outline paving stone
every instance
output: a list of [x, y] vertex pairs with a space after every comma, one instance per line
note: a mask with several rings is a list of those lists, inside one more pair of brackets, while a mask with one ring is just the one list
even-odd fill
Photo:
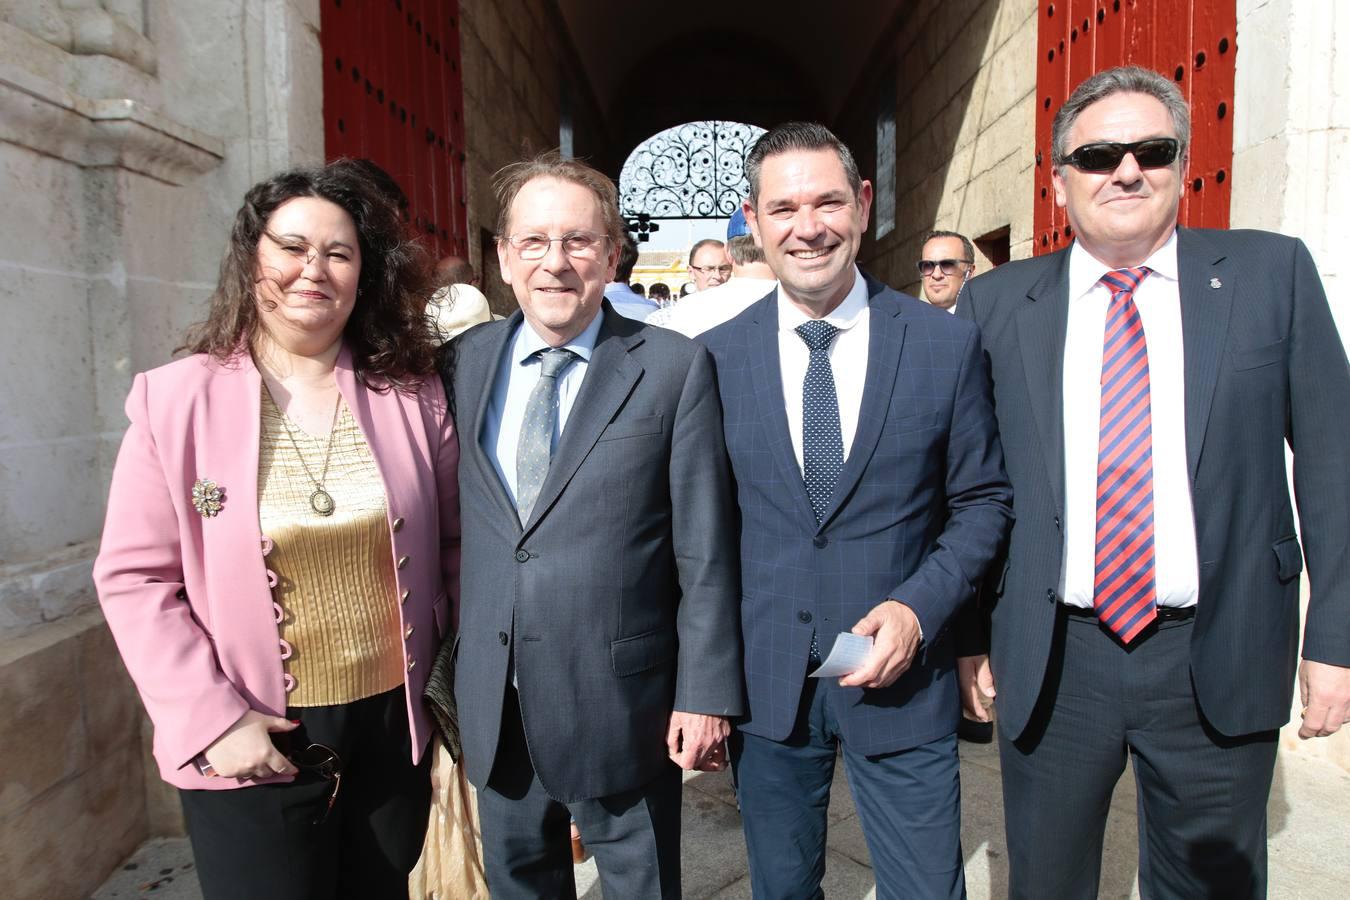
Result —
[[157, 900], [202, 900], [202, 893], [196, 877], [190, 845], [186, 838], [152, 839], [141, 846], [92, 896], [92, 900], [130, 900], [134, 898], [153, 897]]
[[[1350, 773], [1323, 759], [1292, 755], [1280, 756], [1270, 803], [1270, 897], [1297, 900], [1341, 896], [1350, 877], [1350, 862], [1345, 855], [1345, 810], [1350, 804]], [[749, 900], [751, 894], [745, 848], [728, 776], [724, 773], [695, 773], [686, 776], [683, 803], [683, 894], [691, 900]], [[1007, 895], [1007, 856], [996, 747], [962, 744], [962, 838], [970, 900], [999, 900]], [[144, 896], [181, 900], [200, 900], [186, 839], [147, 842], [128, 862], [135, 869], [118, 869], [92, 900], [112, 900]], [[875, 887], [862, 832], [840, 764], [832, 790], [825, 893], [832, 900], [866, 900], [875, 896]], [[1128, 768], [1114, 794], [1106, 831], [1099, 896], [1104, 900], [1137, 900], [1137, 829], [1133, 774]], [[575, 868], [578, 895], [585, 900], [600, 900], [603, 896], [593, 859]]]

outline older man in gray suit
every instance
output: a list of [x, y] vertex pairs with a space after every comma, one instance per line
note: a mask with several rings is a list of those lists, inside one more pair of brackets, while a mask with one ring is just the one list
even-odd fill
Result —
[[680, 768], [721, 768], [729, 717], [744, 711], [732, 499], [717, 392], [707, 351], [680, 335], [623, 318], [603, 300], [604, 286], [613, 279], [622, 235], [614, 188], [609, 179], [582, 163], [548, 155], [509, 167], [498, 174], [500, 269], [522, 309], [508, 319], [473, 328], [447, 347], [443, 369], [461, 431], [460, 485], [464, 534], [456, 686], [467, 775], [478, 789], [486, 874], [494, 898], [575, 896], [567, 823], [573, 817], [597, 860], [604, 892], [613, 897], [679, 896]]

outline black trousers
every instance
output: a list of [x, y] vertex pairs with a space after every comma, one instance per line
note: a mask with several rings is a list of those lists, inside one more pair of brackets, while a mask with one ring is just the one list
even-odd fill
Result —
[[1112, 792], [1127, 762], [1132, 762], [1138, 793], [1140, 891], [1151, 900], [1264, 898], [1266, 881], [1266, 808], [1276, 758], [1277, 732], [1230, 737], [1215, 732], [1200, 712], [1191, 682], [1189, 653], [1193, 620], [1158, 623], [1125, 648], [1090, 618], [1070, 616], [1061, 610], [1045, 686], [1026, 731], [1016, 742], [999, 732], [1010, 872], [1010, 895], [1014, 898], [1073, 900], [1097, 897], [1105, 827]]
[[536, 776], [525, 740], [515, 689], [508, 685], [498, 752], [486, 787], [477, 796], [486, 877], [493, 900], [573, 900], [576, 896], [569, 836], [569, 817], [575, 820], [588, 850], [595, 856], [604, 896], [626, 900], [680, 897], [680, 849], [681, 771], [673, 764], [646, 785], [614, 795], [564, 804], [549, 796]]
[[351, 703], [328, 707], [288, 708], [286, 717], [300, 720], [301, 726], [288, 734], [273, 736], [282, 752], [317, 742], [334, 749], [341, 758], [343, 769], [335, 804], [320, 824], [313, 824], [326, 810], [334, 783], [304, 770], [292, 783], [259, 785], [230, 790], [182, 790], [180, 794], [204, 897], [208, 900], [314, 900], [407, 898], [407, 877], [420, 855], [430, 808], [429, 755], [413, 767], [404, 687]]

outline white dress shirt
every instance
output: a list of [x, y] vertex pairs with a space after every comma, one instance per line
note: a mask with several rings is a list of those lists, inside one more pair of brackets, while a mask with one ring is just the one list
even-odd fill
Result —
[[717, 286], [690, 294], [671, 305], [656, 312], [646, 320], [648, 324], [657, 325], [673, 330], [692, 338], [729, 320], [772, 291], [777, 285], [776, 280], [741, 276], [733, 276], [729, 281]]
[[[1151, 270], [1133, 294], [1146, 338], [1150, 383], [1154, 511], [1155, 580], [1159, 606], [1178, 607], [1195, 605], [1198, 594], [1198, 569], [1194, 518], [1186, 456], [1183, 340], [1178, 281], [1176, 233], [1143, 264]], [[1100, 262], [1075, 241], [1069, 254], [1069, 307], [1064, 351], [1063, 400], [1065, 475], [1064, 569], [1061, 580], [1061, 595], [1067, 605], [1092, 609], [1095, 577], [1096, 505], [1101, 375], [1104, 333], [1110, 290], [1099, 279], [1112, 269]]]
[[[541, 359], [533, 353], [550, 347], [523, 318], [498, 367], [488, 408], [485, 413], [483, 444], [513, 503], [516, 499], [517, 477], [516, 460], [519, 437], [529, 396], [538, 381]], [[589, 362], [604, 316], [602, 309], [587, 328], [564, 347], [577, 355], [557, 377], [557, 413], [552, 445], [555, 450], [587, 371]]]
[[[841, 329], [828, 349], [838, 402], [844, 457], [848, 459], [858, 422], [867, 367], [870, 326], [866, 283], [855, 266], [855, 281], [842, 303], [823, 320]], [[794, 328], [809, 320], [808, 316], [792, 304], [780, 290], [777, 298], [779, 322], [778, 337], [784, 399], [790, 437], [799, 468], [803, 468], [803, 386], [811, 352]]]

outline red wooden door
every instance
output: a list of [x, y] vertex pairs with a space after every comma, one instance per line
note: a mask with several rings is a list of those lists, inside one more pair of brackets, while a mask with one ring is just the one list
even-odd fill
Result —
[[1055, 205], [1051, 174], [1051, 126], [1055, 114], [1074, 87], [1093, 73], [1122, 64], [1141, 65], [1172, 76], [1191, 105], [1192, 125], [1188, 189], [1180, 207], [1180, 223], [1194, 227], [1228, 227], [1230, 210], [1236, 13], [1235, 0], [1043, 0], [1039, 2], [1034, 233], [1036, 255], [1066, 247], [1072, 237], [1064, 212]]
[[437, 256], [452, 254], [467, 258], [464, 128], [458, 0], [321, 0], [321, 40], [324, 64], [325, 157], [365, 157], [386, 169], [410, 197], [409, 221]]

